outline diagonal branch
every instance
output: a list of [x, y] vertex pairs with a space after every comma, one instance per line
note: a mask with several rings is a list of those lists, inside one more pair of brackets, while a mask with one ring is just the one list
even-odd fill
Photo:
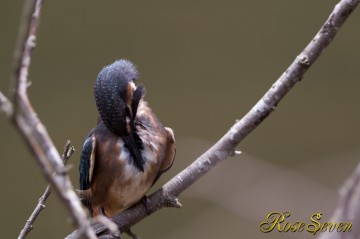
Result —
[[43, 0], [27, 0], [25, 3], [19, 30], [18, 40], [14, 55], [14, 74], [12, 77], [15, 84], [15, 90], [13, 98], [14, 104], [12, 105], [3, 94], [0, 94], [0, 103], [1, 109], [12, 121], [32, 153], [33, 153], [39, 165], [44, 176], [51, 185], [53, 190], [56, 192], [72, 219], [75, 226], [80, 229], [86, 238], [96, 238], [93, 230], [91, 229], [89, 221], [78, 197], [74, 190], [69, 177], [63, 164], [60, 156], [46, 130], [32, 107], [27, 95], [28, 81], [28, 74], [31, 61], [32, 52], [35, 47], [36, 36], [40, 20], [40, 14]]
[[[113, 219], [118, 226], [121, 232], [126, 232], [137, 223], [149, 215], [164, 207], [172, 206], [179, 207], [180, 205], [176, 197], [200, 178], [216, 165], [235, 153], [235, 147], [265, 119], [268, 115], [274, 111], [277, 105], [281, 100], [292, 88], [296, 83], [300, 81], [307, 70], [316, 60], [324, 49], [329, 45], [347, 18], [360, 2], [360, 0], [341, 0], [335, 7], [329, 17], [319, 31], [311, 41], [288, 68], [256, 104], [241, 120], [234, 124], [231, 128], [218, 142], [186, 168], [149, 197], [149, 200], [152, 205], [152, 211], [148, 212], [142, 203], [137, 204], [125, 211], [117, 215]], [[99, 224], [92, 225], [98, 235], [102, 235], [102, 238], [113, 238], [107, 231], [105, 227]], [[78, 235], [76, 231], [67, 237], [67, 239], [74, 238]]]

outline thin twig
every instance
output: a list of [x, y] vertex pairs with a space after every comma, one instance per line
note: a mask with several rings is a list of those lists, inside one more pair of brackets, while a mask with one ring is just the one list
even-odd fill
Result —
[[[23, 14], [20, 21], [18, 40], [14, 55], [14, 69], [13, 82], [15, 82], [15, 90], [13, 100], [13, 106], [9, 108], [9, 102], [3, 94], [1, 94], [1, 109], [13, 122], [30, 150], [34, 155], [39, 165], [44, 176], [51, 185], [53, 189], [63, 203], [72, 219], [75, 226], [83, 232], [80, 236], [87, 238], [95, 239], [96, 237], [94, 232], [90, 226], [90, 222], [72, 185], [69, 177], [58, 153], [45, 127], [41, 122], [31, 105], [27, 95], [28, 79], [28, 74], [31, 61], [32, 52], [35, 47], [36, 36], [38, 29], [42, 4], [43, 0], [26, 0], [24, 7]], [[57, 173], [53, 176], [54, 171]]]
[[2, 92], [0, 92], [0, 108], [3, 113], [8, 117], [11, 118], [13, 113], [13, 109], [12, 105]]
[[[288, 68], [265, 94], [256, 104], [241, 120], [234, 124], [230, 130], [213, 146], [196, 160], [189, 166], [169, 181], [161, 188], [154, 193], [149, 197], [149, 201], [152, 205], [152, 210], [150, 213], [141, 202], [112, 218], [122, 232], [126, 232], [135, 224], [156, 211], [167, 206], [179, 207], [180, 205], [176, 197], [216, 165], [235, 153], [235, 147], [266, 118], [276, 107], [281, 100], [303, 76], [306, 71], [315, 61], [332, 40], [350, 14], [358, 5], [360, 0], [341, 0], [335, 7], [333, 11], [320, 30], [306, 47]], [[105, 228], [98, 224], [94, 226], [96, 233], [104, 233]], [[76, 238], [78, 232], [74, 231], [67, 239]]]
[[[14, 73], [12, 77], [15, 84], [15, 89], [13, 101], [14, 101], [14, 109], [15, 113], [13, 116], [15, 117], [19, 109], [17, 108], [22, 105], [19, 101], [25, 96], [27, 95], [28, 79], [28, 74], [31, 61], [32, 52], [36, 45], [36, 37], [40, 21], [40, 15], [43, 2], [42, 0], [30, 0], [26, 1], [25, 0], [22, 16], [20, 20], [19, 30], [18, 34], [17, 43], [14, 52], [14, 64], [13, 62]], [[31, 106], [29, 104], [25, 106]]]
[[[47, 199], [50, 195], [51, 193], [51, 189], [50, 185], [48, 185], [45, 190], [43, 194], [40, 198], [37, 205], [27, 221], [24, 227], [21, 231], [19, 236], [18, 239], [22, 239], [26, 237], [31, 230], [33, 229], [33, 225], [35, 221], [41, 212], [45, 207], [45, 203]], [[62, 157], [62, 161], [64, 165], [66, 165], [68, 161], [68, 160], [75, 151], [75, 149], [71, 144], [70, 140], [67, 140], [67, 141], [64, 147], [64, 151]]]

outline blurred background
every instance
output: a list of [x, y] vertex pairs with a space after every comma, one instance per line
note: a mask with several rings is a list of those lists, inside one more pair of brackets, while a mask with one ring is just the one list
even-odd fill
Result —
[[[69, 163], [74, 166], [70, 173], [74, 186], [78, 187], [78, 160], [84, 138], [96, 123], [97, 117], [93, 94], [93, 85], [99, 71], [105, 66], [120, 58], [129, 59], [136, 64], [140, 73], [140, 81], [147, 87], [146, 99], [164, 124], [174, 129], [177, 140], [177, 158], [171, 170], [155, 185], [154, 190], [189, 164], [213, 144], [239, 119], [253, 106], [311, 39], [329, 15], [337, 1], [315, 1], [311, 0], [293, 1], [278, 0], [266, 1], [141, 1], [63, 1], [45, 1], [36, 49], [34, 53], [30, 73], [31, 86], [29, 90], [30, 99], [41, 120], [46, 126], [58, 149], [62, 152], [66, 140], [70, 139], [76, 150]], [[360, 111], [358, 105], [359, 100], [360, 52], [360, 8], [353, 14], [330, 46], [307, 73], [303, 79], [285, 98], [270, 117], [237, 147], [243, 154], [226, 160], [180, 196], [183, 209], [164, 209], [138, 224], [133, 230], [143, 238], [309, 238], [310, 233], [260, 233], [259, 225], [270, 211], [292, 211], [291, 221], [303, 220], [308, 223], [312, 213], [323, 212], [323, 221], [329, 219], [337, 203], [338, 189], [353, 170], [359, 160]], [[0, 185], [1, 190], [0, 205], [2, 238], [13, 238], [17, 236], [44, 190], [46, 184], [35, 161], [10, 123], [1, 114], [0, 121], [0, 156], [1, 162]], [[11, 85], [9, 81], [13, 53], [23, 1], [1, 0], [0, 7], [0, 90], [9, 96]], [[73, 230], [63, 207], [53, 194], [28, 238], [63, 238]]]

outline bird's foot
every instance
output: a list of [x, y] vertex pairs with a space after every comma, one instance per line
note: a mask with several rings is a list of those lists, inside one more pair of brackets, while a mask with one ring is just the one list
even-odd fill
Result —
[[121, 234], [116, 224], [110, 218], [106, 216], [101, 214], [99, 209], [99, 214], [95, 217], [92, 218], [92, 222], [94, 222], [99, 223], [103, 225], [103, 227], [94, 227], [94, 229], [99, 239], [108, 239], [110, 238], [122, 239]]
[[148, 215], [153, 211], [153, 207], [148, 197], [145, 195], [141, 200], [144, 205], [146, 209], [146, 211]]
[[98, 214], [105, 217], [109, 218], [105, 213], [104, 207], [102, 207], [98, 209]]

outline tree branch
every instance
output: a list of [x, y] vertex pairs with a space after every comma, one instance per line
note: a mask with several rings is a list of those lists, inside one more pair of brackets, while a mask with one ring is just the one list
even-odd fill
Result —
[[[50, 185], [48, 185], [45, 190], [43, 194], [40, 198], [37, 205], [29, 218], [26, 223], [24, 227], [21, 231], [19, 236], [18, 239], [24, 239], [33, 228], [33, 225], [35, 221], [41, 212], [45, 207], [45, 203], [47, 199], [50, 195], [51, 193], [51, 189]], [[64, 165], [66, 165], [68, 161], [68, 160], [75, 151], [75, 147], [71, 146], [70, 140], [68, 140], [65, 145], [62, 157], [62, 161]]]
[[[31, 56], [32, 52], [35, 47], [36, 36], [40, 20], [40, 14], [43, 0], [26, 0], [24, 7], [23, 14], [21, 18], [19, 30], [18, 40], [14, 55], [14, 74], [12, 77], [15, 83], [15, 90], [13, 98], [14, 103], [13, 107], [3, 94], [0, 94], [0, 103], [1, 109], [15, 125], [30, 150], [34, 155], [39, 165], [44, 176], [57, 194], [73, 220], [74, 225], [81, 231], [85, 238], [96, 238], [89, 221], [78, 197], [74, 190], [69, 177], [58, 153], [44, 126], [37, 116], [31, 105], [27, 95], [28, 79], [28, 73], [31, 61]], [[55, 175], [52, 174], [55, 170]]]
[[[137, 204], [125, 211], [115, 216], [113, 219], [118, 226], [121, 232], [126, 232], [138, 222], [151, 214], [164, 207], [179, 207], [180, 205], [176, 197], [200, 178], [216, 165], [224, 160], [229, 156], [234, 155], [235, 147], [266, 118], [270, 113], [274, 111], [277, 105], [281, 100], [302, 77], [307, 70], [315, 61], [332, 40], [350, 14], [358, 5], [360, 0], [341, 0], [335, 7], [329, 17], [319, 31], [311, 41], [288, 68], [256, 104], [241, 120], [236, 123], [231, 128], [219, 141], [184, 170], [170, 180], [165, 185], [150, 196], [149, 200], [152, 205], [152, 211], [148, 212], [142, 203]], [[103, 236], [100, 238], [113, 238], [107, 231], [105, 227], [99, 224], [92, 225], [98, 236]], [[76, 238], [77, 231], [65, 238]]]

